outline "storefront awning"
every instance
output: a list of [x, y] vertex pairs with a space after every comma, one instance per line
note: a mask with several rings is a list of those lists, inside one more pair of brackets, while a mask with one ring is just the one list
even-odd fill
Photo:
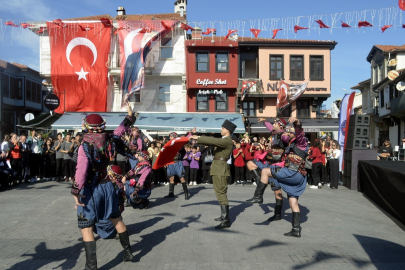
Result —
[[[304, 132], [331, 132], [338, 131], [339, 129], [339, 119], [325, 118], [327, 119], [300, 119], [301, 122], [304, 130]], [[249, 119], [251, 129], [251, 133], [255, 134], [256, 133], [267, 133], [268, 131], [266, 127], [261, 123], [258, 122], [258, 118], [254, 117]]]
[[[64, 129], [71, 130], [82, 129], [82, 123], [84, 118], [88, 115], [93, 113], [73, 112], [65, 112], [57, 121], [52, 124], [52, 129]], [[102, 112], [98, 113], [106, 122], [106, 130], [113, 130], [119, 126], [124, 119], [127, 114], [126, 112]]]
[[17, 127], [27, 129], [34, 129], [32, 128], [41, 129], [51, 129], [51, 125], [61, 117], [61, 115], [57, 114], [51, 115], [50, 113], [46, 113], [39, 116], [32, 120], [23, 123], [19, 125], [17, 125]]
[[227, 119], [234, 123], [237, 127], [234, 133], [245, 133], [245, 129], [242, 117], [242, 115], [234, 113], [161, 113], [139, 112], [135, 125], [137, 127], [142, 130], [171, 131], [190, 131], [196, 126], [197, 132], [204, 133], [204, 132], [211, 133], [220, 133], [223, 122]]

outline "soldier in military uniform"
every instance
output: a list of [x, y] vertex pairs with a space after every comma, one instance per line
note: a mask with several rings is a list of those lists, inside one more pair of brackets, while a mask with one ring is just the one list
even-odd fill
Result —
[[212, 176], [215, 193], [221, 208], [221, 216], [214, 220], [222, 222], [214, 228], [221, 229], [230, 227], [231, 225], [229, 217], [229, 204], [227, 196], [227, 187], [228, 189], [227, 179], [230, 175], [230, 169], [227, 162], [233, 149], [233, 143], [230, 135], [235, 131], [236, 127], [237, 126], [228, 120], [225, 120], [222, 126], [221, 132], [222, 138], [216, 138], [194, 135], [189, 137], [190, 140], [195, 139], [198, 144], [216, 147], [214, 151], [214, 159], [211, 166], [210, 175]]

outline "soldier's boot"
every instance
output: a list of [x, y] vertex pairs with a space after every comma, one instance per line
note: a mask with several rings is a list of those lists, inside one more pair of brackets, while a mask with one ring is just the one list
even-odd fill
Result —
[[274, 212], [274, 215], [267, 220], [271, 222], [274, 221], [281, 220], [281, 214], [283, 203], [283, 199], [279, 200], [281, 199], [276, 199], [276, 204]]
[[164, 198], [169, 198], [174, 197], [174, 188], [175, 184], [169, 183], [169, 193], [166, 197], [165, 195]]
[[261, 177], [261, 171], [258, 167], [257, 169], [255, 169], [251, 171], [250, 170], [252, 177], [253, 181], [257, 184], [259, 184]]
[[123, 253], [123, 261], [131, 261], [133, 258], [131, 247], [129, 239], [129, 236], [127, 231], [126, 231], [122, 233], [119, 233], [119, 236], [120, 242], [124, 250]]
[[268, 185], [263, 183], [259, 180], [257, 183], [257, 185], [255, 191], [254, 196], [252, 199], [246, 200], [247, 203], [251, 203], [251, 204], [255, 203], [262, 204], [263, 202], [263, 195], [265, 190], [267, 186]]
[[84, 242], [86, 257], [86, 259], [85, 270], [97, 270], [97, 266], [96, 249], [96, 242], [94, 241], [90, 241], [88, 242]]
[[221, 217], [222, 219], [220, 224], [215, 227], [215, 229], [222, 229], [231, 227], [231, 225], [229, 215], [229, 205], [220, 205], [221, 209]]
[[284, 234], [285, 236], [300, 237], [301, 237], [300, 220], [300, 212], [292, 212], [292, 230], [289, 232]]
[[189, 195], [190, 195], [188, 191], [187, 182], [182, 182], [182, 186], [185, 194], [185, 200], [188, 200], [189, 199]]

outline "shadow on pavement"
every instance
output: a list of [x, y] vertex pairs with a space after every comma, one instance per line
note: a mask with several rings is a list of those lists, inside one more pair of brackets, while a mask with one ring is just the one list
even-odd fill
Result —
[[311, 266], [320, 263], [325, 263], [325, 261], [336, 259], [344, 259], [350, 261], [355, 267], [360, 268], [366, 267], [372, 265], [377, 269], [381, 270], [390, 269], [390, 264], [393, 264], [393, 268], [397, 268], [399, 264], [405, 264], [405, 247], [396, 243], [377, 238], [367, 236], [357, 235], [353, 235], [367, 254], [370, 260], [365, 260], [358, 258], [356, 258], [354, 254], [348, 254], [348, 256], [344, 256], [331, 253], [325, 253], [318, 250], [312, 260], [304, 264], [294, 266], [293, 269], [306, 269]]
[[[145, 235], [141, 236], [142, 240], [134, 245], [132, 245], [132, 253], [140, 252], [134, 256], [133, 262], [139, 262], [142, 257], [147, 254], [156, 246], [165, 241], [167, 236], [188, 227], [189, 223], [198, 222], [198, 220], [201, 216], [201, 214], [196, 217], [192, 216], [185, 218], [188, 221], [184, 222], [176, 222], [164, 228], [157, 230]], [[100, 270], [105, 270], [113, 268], [122, 263], [122, 252], [120, 252], [112, 261], [103, 266], [98, 269]], [[133, 266], [136, 267], [136, 265]]]
[[285, 245], [285, 243], [277, 242], [278, 241], [267, 240], [263, 240], [255, 246], [253, 246], [249, 248], [248, 247], [248, 251], [252, 251], [256, 249], [272, 246], [279, 245]]
[[[290, 208], [288, 201], [288, 200], [285, 199], [283, 203], [282, 214], [282, 219], [286, 220], [290, 222], [292, 221], [292, 213], [286, 213], [284, 212]], [[305, 223], [308, 219], [308, 214], [310, 211], [308, 208], [300, 204], [299, 207], [300, 207], [301, 217], [301, 223]], [[272, 203], [268, 204], [263, 204], [259, 206], [264, 210], [265, 214], [268, 212], [270, 213], [275, 211], [268, 210], [271, 208], [274, 209], [275, 207], [275, 203]], [[272, 223], [267, 220], [269, 218], [273, 216], [273, 214], [269, 216], [268, 215], [267, 219], [260, 223], [253, 223], [256, 225], [268, 225]]]

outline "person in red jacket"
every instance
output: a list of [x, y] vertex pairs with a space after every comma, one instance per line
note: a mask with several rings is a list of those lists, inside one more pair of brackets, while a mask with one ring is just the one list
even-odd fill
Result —
[[320, 182], [321, 174], [323, 163], [324, 157], [322, 153], [322, 146], [319, 140], [316, 140], [312, 148], [311, 149], [311, 155], [306, 158], [308, 159], [312, 159], [312, 171], [313, 185], [309, 188], [314, 189], [319, 188], [321, 190], [322, 186]]
[[[255, 148], [251, 142], [249, 136], [246, 134], [244, 138], [241, 142], [241, 147], [243, 150], [245, 163], [247, 164], [248, 162], [249, 161], [254, 159], [254, 152]], [[252, 176], [251, 171], [246, 168], [245, 167], [245, 172], [247, 182], [251, 184]], [[246, 183], [246, 181], [242, 181], [242, 185]]]
[[235, 142], [235, 147], [236, 147], [233, 151], [234, 162], [235, 176], [235, 183], [237, 184], [241, 184], [244, 178], [244, 168], [245, 164], [244, 157], [245, 156], [244, 153], [243, 149], [241, 147], [241, 143], [238, 141]]

